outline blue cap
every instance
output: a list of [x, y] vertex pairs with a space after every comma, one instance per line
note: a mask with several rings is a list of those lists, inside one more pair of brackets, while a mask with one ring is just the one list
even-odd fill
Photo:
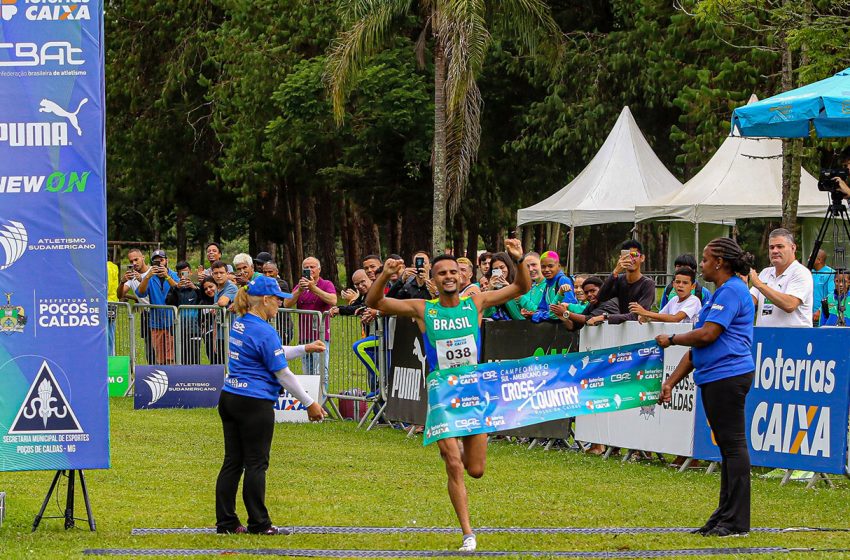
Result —
[[254, 296], [276, 296], [280, 298], [291, 298], [292, 294], [285, 293], [281, 291], [277, 280], [268, 276], [260, 275], [247, 284], [247, 294]]

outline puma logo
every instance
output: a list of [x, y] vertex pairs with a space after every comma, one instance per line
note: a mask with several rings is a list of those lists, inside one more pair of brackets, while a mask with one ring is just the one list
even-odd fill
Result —
[[51, 100], [45, 99], [41, 99], [39, 112], [47, 113], [51, 113], [57, 116], [62, 117], [67, 119], [77, 132], [78, 136], [82, 136], [82, 131], [78, 123], [77, 115], [84, 104], [88, 103], [88, 98], [84, 98], [79, 104], [76, 110], [72, 113], [67, 111]]

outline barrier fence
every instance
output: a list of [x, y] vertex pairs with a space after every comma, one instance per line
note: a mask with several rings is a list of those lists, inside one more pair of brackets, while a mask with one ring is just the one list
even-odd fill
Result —
[[[329, 349], [323, 354], [310, 355], [289, 365], [295, 373], [322, 375], [325, 405], [339, 417], [352, 418], [371, 428], [381, 419], [422, 425], [426, 408], [424, 384], [427, 368], [418, 329], [406, 319], [382, 318], [364, 326], [357, 316], [331, 316], [315, 311], [282, 309], [271, 322], [287, 346], [324, 340]], [[138, 365], [226, 365], [231, 315], [217, 306], [164, 306], [108, 303], [109, 354], [131, 356], [131, 369]], [[582, 351], [594, 347], [607, 347], [626, 340], [625, 331], [605, 333], [613, 327], [604, 326], [582, 335], [582, 345], [577, 345], [574, 335], [565, 337], [555, 330], [561, 325], [487, 322], [483, 328], [484, 359], [506, 359], [521, 339], [522, 355], [528, 355], [528, 347], [542, 354]], [[610, 423], [616, 419], [590, 416], [581, 420], [584, 426], [593, 426], [599, 443], [688, 456], [701, 456], [696, 450], [668, 449], [637, 436], [621, 442], [624, 430], [596, 426], [601, 420]], [[812, 339], [817, 352], [803, 348], [801, 355], [813, 361], [816, 355], [828, 356], [826, 364], [835, 363], [837, 375], [847, 376], [842, 356], [824, 351], [847, 339], [844, 331], [829, 334], [825, 331]], [[806, 404], [808, 412], [832, 405], [832, 434], [841, 432], [840, 424], [846, 416], [846, 385], [842, 383], [831, 404], [824, 401], [821, 393], [814, 392]], [[630, 433], [644, 424], [652, 431], [653, 426], [671, 414], [671, 408], [652, 414], [634, 410]], [[682, 407], [673, 402], [672, 412], [693, 415], [698, 400], [690, 386], [682, 386]], [[777, 404], [756, 411], [766, 418], [752, 424], [759, 429], [757, 443], [764, 450], [772, 443], [762, 432]], [[824, 439], [816, 440], [815, 430], [795, 454], [812, 456], [816, 445], [825, 446]], [[569, 427], [557, 426], [557, 434], [529, 434], [530, 438], [564, 439]], [[774, 329], [789, 349], [794, 333]], [[635, 324], [621, 326], [620, 330], [639, 329], [654, 335], [654, 330]], [[757, 372], [769, 371], [765, 367], [766, 352], [757, 358]], [[813, 426], [826, 425], [830, 417], [814, 416]], [[848, 461], [847, 456], [833, 446], [829, 454]], [[579, 432], [579, 439], [595, 439], [583, 426]], [[784, 468], [797, 463], [796, 457], [786, 457], [787, 463], [773, 465]], [[602, 432], [617, 435], [616, 441], [597, 435]], [[807, 470], [827, 468], [809, 462]], [[584, 342], [585, 335], [592, 335], [599, 342]], [[526, 336], [518, 337], [516, 329], [527, 330]], [[702, 457], [713, 461], [714, 456], [702, 452]]]

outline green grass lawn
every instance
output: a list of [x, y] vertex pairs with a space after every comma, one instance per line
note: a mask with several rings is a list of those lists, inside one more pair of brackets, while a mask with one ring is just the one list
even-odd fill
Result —
[[[298, 535], [275, 537], [198, 535], [130, 536], [134, 527], [211, 527], [214, 523], [214, 483], [222, 457], [220, 425], [216, 410], [133, 411], [131, 399], [112, 399], [112, 469], [86, 473], [99, 531], [90, 534], [80, 521], [76, 530], [64, 531], [61, 520], [46, 520], [34, 535], [29, 529], [53, 475], [49, 472], [0, 473], [0, 491], [7, 491], [7, 519], [0, 531], [0, 558], [80, 558], [85, 548], [329, 548], [452, 549], [459, 545], [460, 535]], [[456, 520], [445, 490], [445, 477], [436, 447], [422, 448], [421, 439], [406, 438], [404, 433], [384, 428], [366, 433], [350, 422], [327, 422], [320, 425], [277, 425], [268, 477], [267, 502], [276, 525], [456, 526]], [[490, 444], [486, 476], [480, 480], [468, 480], [474, 526], [698, 526], [716, 503], [720, 477], [699, 471], [682, 474], [656, 465], [627, 463], [561, 451], [526, 450], [525, 446], [499, 441]], [[761, 546], [850, 548], [850, 533], [754, 534], [744, 539], [713, 540], [691, 535], [479, 535], [479, 548], [486, 550], [605, 550]], [[753, 526], [797, 526], [848, 527], [848, 484], [843, 480], [836, 489], [807, 490], [796, 483], [780, 487], [777, 480], [753, 480]], [[837, 553], [777, 555], [782, 558], [837, 558]], [[55, 500], [46, 515], [62, 515]], [[80, 499], [77, 515], [85, 513]]]

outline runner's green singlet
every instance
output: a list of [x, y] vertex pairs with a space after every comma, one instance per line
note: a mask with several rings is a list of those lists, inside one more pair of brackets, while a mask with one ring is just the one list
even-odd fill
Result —
[[459, 305], [452, 307], [441, 306], [438, 299], [426, 300], [425, 305], [424, 322], [426, 327], [424, 339], [427, 358], [432, 371], [461, 366], [478, 364], [480, 352], [480, 328], [478, 322], [478, 311], [471, 297], [461, 297]]

